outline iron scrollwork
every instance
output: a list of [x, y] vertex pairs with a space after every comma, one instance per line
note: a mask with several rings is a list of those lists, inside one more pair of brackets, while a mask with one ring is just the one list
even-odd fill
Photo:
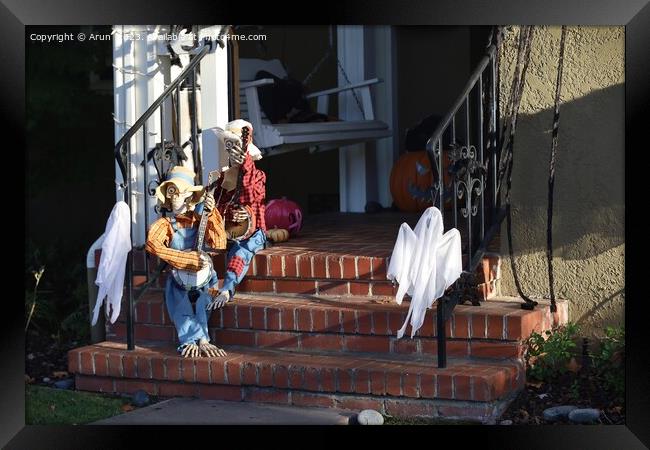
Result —
[[456, 195], [459, 200], [465, 199], [465, 205], [460, 208], [462, 216], [466, 219], [471, 213], [471, 216], [476, 216], [478, 211], [478, 201], [484, 190], [484, 185], [483, 178], [487, 173], [487, 163], [483, 164], [477, 160], [477, 148], [473, 145], [463, 146], [456, 143], [450, 144], [450, 149], [448, 156], [451, 162], [449, 170], [453, 177], [456, 188]]

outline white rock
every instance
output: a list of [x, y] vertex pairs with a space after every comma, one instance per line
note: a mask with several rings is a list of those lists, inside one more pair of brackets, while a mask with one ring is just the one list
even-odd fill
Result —
[[367, 409], [360, 412], [357, 417], [357, 422], [361, 425], [383, 425], [384, 419], [382, 415], [378, 412], [371, 409]]

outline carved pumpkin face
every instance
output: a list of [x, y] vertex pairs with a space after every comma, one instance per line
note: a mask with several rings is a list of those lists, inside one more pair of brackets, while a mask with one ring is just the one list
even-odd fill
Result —
[[[429, 159], [425, 151], [417, 151], [403, 154], [395, 163], [392, 169], [390, 177], [390, 189], [396, 206], [402, 211], [415, 213], [424, 211], [428, 207], [432, 205], [431, 198], [431, 188], [434, 178]], [[443, 165], [444, 175], [443, 179], [446, 186], [450, 181], [447, 171], [448, 165], [448, 158], [444, 158]], [[450, 199], [446, 198], [445, 206], [450, 207]]]

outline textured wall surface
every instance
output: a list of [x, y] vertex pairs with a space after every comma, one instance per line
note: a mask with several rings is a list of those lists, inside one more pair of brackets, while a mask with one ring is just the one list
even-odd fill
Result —
[[[624, 27], [569, 27], [567, 32], [560, 110], [559, 135], [556, 164], [553, 221], [553, 259], [556, 297], [569, 300], [569, 319], [582, 325], [586, 334], [602, 335], [601, 327], [623, 323], [624, 315], [624, 34]], [[516, 132], [512, 186], [513, 243], [516, 265], [524, 293], [533, 297], [549, 297], [546, 245], [548, 177], [555, 91], [561, 27], [535, 27], [531, 54]], [[501, 109], [505, 110], [516, 60], [519, 27], [510, 27], [501, 52]], [[501, 238], [503, 255], [501, 293], [508, 295], [517, 295], [508, 255], [505, 221]]]

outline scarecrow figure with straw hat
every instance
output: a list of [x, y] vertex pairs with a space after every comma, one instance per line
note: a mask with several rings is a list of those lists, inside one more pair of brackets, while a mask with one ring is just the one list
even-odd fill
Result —
[[[210, 343], [208, 331], [208, 321], [211, 309], [206, 308], [218, 294], [217, 284], [218, 279], [210, 257], [204, 250], [221, 250], [226, 248], [226, 238], [223, 219], [215, 204], [214, 198], [210, 195], [204, 195], [205, 188], [194, 183], [194, 172], [185, 167], [175, 166], [170, 172], [166, 181], [162, 182], [156, 190], [156, 195], [163, 208], [172, 213], [168, 216], [160, 218], [151, 225], [146, 244], [146, 250], [171, 265], [174, 275], [167, 278], [165, 290], [165, 301], [168, 313], [176, 328], [180, 345], [177, 350], [184, 357], [204, 356], [209, 357], [226, 356], [225, 351]], [[189, 274], [190, 278], [198, 279], [201, 272], [204, 280], [189, 286], [179, 281], [182, 274]], [[200, 237], [199, 226], [204, 210], [207, 216], [204, 235]], [[204, 239], [205, 248], [197, 249], [197, 242], [201, 243]]]

